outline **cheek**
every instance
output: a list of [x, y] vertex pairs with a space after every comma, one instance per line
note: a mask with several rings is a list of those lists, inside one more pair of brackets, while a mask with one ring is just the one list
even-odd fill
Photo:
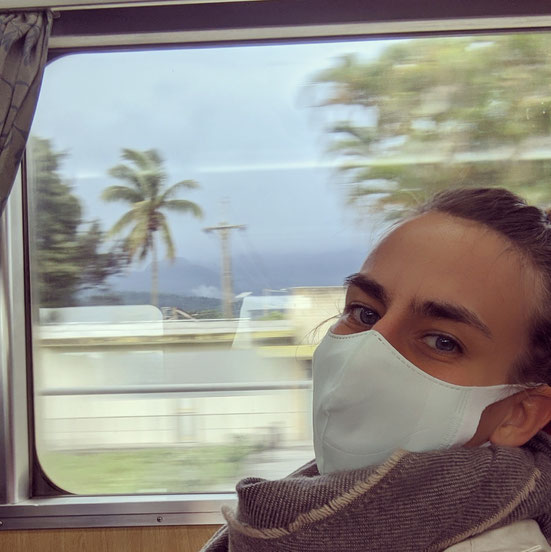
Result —
[[352, 329], [345, 324], [341, 317], [336, 323], [332, 325], [330, 329], [332, 333], [333, 333], [337, 335], [349, 335], [353, 333]]

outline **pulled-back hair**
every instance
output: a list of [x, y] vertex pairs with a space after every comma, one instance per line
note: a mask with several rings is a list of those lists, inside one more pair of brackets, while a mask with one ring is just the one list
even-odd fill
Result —
[[458, 188], [439, 193], [417, 210], [417, 215], [435, 211], [478, 222], [504, 236], [533, 268], [540, 277], [541, 289], [540, 308], [533, 314], [529, 331], [529, 341], [528, 350], [520, 355], [514, 367], [512, 378], [521, 383], [551, 383], [551, 224], [545, 211], [529, 205], [520, 197], [502, 188]]

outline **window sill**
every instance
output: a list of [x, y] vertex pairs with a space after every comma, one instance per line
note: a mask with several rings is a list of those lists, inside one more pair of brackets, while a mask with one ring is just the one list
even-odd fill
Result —
[[222, 505], [235, 505], [235, 493], [216, 494], [172, 495], [157, 495], [75, 496], [39, 498], [26, 500], [17, 504], [0, 505], [0, 530], [93, 527], [104, 527], [219, 524], [225, 523], [220, 511]]

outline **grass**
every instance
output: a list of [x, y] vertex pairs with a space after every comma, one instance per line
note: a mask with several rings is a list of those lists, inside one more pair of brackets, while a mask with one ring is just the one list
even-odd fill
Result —
[[111, 451], [75, 452], [47, 452], [39, 455], [41, 464], [45, 472], [55, 484], [70, 492], [78, 494], [113, 494], [169, 492], [185, 493], [233, 490], [240, 466], [246, 456], [255, 450], [254, 446], [243, 444], [208, 446], [190, 448], [163, 448]]

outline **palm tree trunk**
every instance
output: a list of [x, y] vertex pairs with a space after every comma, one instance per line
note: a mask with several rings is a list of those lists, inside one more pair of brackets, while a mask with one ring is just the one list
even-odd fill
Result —
[[151, 304], [156, 307], [158, 307], [158, 295], [159, 294], [158, 287], [159, 283], [158, 270], [159, 270], [158, 263], [158, 259], [155, 235], [153, 235], [151, 250], [152, 256], [152, 264], [151, 287]]

